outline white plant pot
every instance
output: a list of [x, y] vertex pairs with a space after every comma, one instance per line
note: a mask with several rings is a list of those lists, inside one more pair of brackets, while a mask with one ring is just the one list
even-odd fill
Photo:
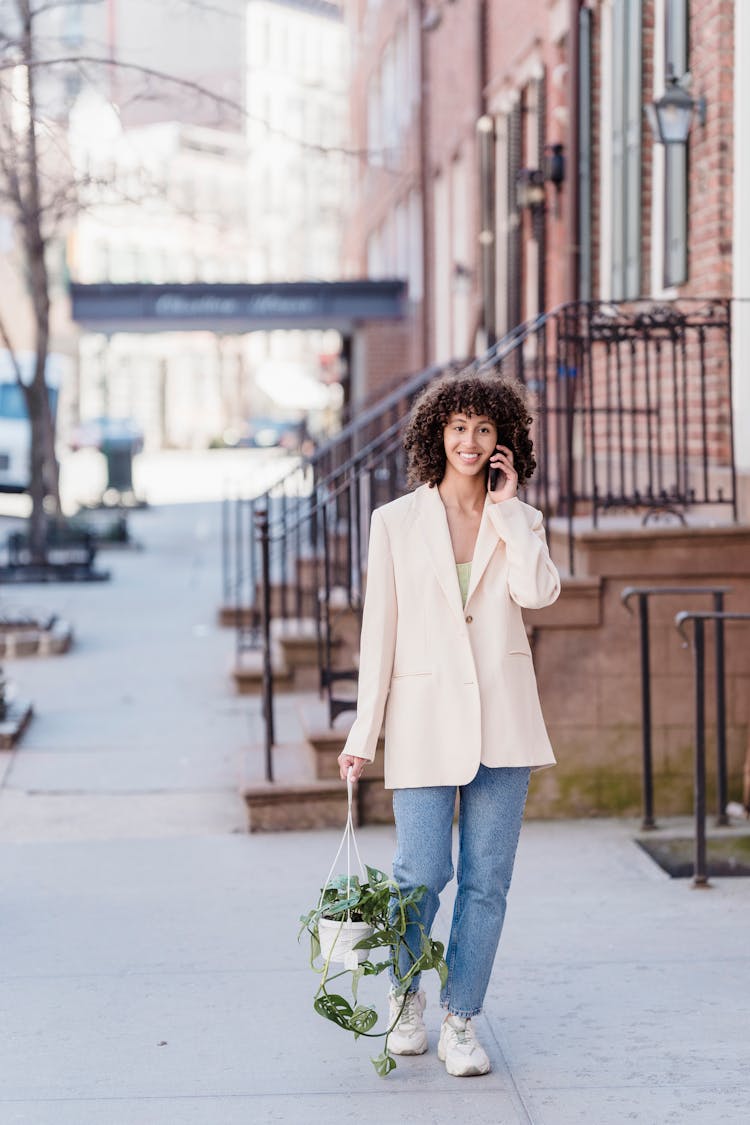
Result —
[[358, 942], [372, 935], [373, 929], [368, 923], [341, 919], [332, 919], [320, 918], [318, 922], [318, 931], [322, 955], [325, 961], [330, 957], [331, 962], [342, 963], [354, 956], [359, 964], [369, 957], [369, 951], [365, 949], [355, 950], [354, 947]]

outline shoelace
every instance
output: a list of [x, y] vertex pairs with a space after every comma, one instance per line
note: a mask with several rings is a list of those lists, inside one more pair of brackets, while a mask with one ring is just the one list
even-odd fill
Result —
[[455, 1026], [449, 1025], [456, 1039], [457, 1043], [463, 1046], [466, 1045], [470, 1045], [473, 1049], [474, 1041], [473, 1029], [470, 1029], [468, 1023], [462, 1028], [456, 1028]]
[[[399, 1019], [399, 1026], [403, 1026], [417, 1023], [417, 1010], [416, 995], [413, 997], [408, 997], [404, 1006], [403, 1011]], [[394, 998], [394, 1002], [400, 1006], [401, 1002], [400, 998]]]
[[417, 1015], [416, 1006], [413, 1001], [407, 1001], [401, 1019], [401, 1024], [415, 1024]]

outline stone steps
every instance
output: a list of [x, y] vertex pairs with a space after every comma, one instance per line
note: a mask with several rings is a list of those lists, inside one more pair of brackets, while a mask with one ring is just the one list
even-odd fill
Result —
[[[287, 759], [283, 771], [287, 776], [281, 781], [257, 783], [247, 787], [243, 795], [247, 806], [250, 831], [304, 830], [327, 827], [343, 829], [346, 816], [346, 789], [339, 776], [338, 757], [344, 746], [353, 715], [348, 716], [338, 730], [326, 727], [327, 709], [325, 702], [308, 697], [297, 709], [297, 718], [302, 740], [277, 748], [277, 757]], [[391, 794], [383, 786], [383, 740], [381, 736], [376, 757], [354, 789], [353, 816], [356, 825], [393, 824]], [[290, 776], [290, 765], [297, 776]]]
[[33, 707], [29, 701], [18, 699], [7, 704], [4, 717], [0, 719], [0, 750], [7, 750], [12, 749], [22, 736], [33, 715]]
[[73, 638], [73, 631], [70, 624], [62, 620], [55, 620], [48, 624], [38, 623], [9, 623], [0, 630], [0, 659], [10, 659], [28, 656], [58, 655], [66, 652], [70, 649]]

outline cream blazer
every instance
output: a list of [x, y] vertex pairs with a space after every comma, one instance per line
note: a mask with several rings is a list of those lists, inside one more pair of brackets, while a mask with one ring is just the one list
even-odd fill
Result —
[[488, 766], [524, 766], [539, 768], [556, 764], [539, 703], [532, 658], [520, 607], [539, 608], [555, 602], [560, 590], [559, 576], [548, 552], [541, 513], [515, 497], [496, 504], [487, 497], [475, 548], [466, 606], [462, 604], [446, 512], [437, 488], [424, 486], [374, 511], [371, 524], [366, 591], [361, 635], [357, 715], [346, 742], [345, 753], [372, 760], [385, 717], [385, 788], [467, 784], [475, 775], [481, 762]]

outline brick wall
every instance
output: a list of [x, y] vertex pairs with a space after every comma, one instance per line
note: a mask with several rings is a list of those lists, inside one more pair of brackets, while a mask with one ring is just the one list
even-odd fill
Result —
[[[535, 775], [530, 792], [529, 813], [533, 816], [637, 815], [641, 807], [642, 769], [641, 699], [637, 602], [631, 615], [624, 610], [620, 596], [625, 585], [673, 584], [677, 575], [683, 584], [729, 586], [726, 609], [746, 613], [750, 607], [749, 536], [747, 528], [712, 529], [697, 535], [694, 529], [651, 529], [575, 536], [580, 578], [564, 581], [562, 597], [552, 608], [523, 614], [532, 632], [532, 644], [540, 697], [559, 766]], [[656, 817], [692, 812], [694, 654], [683, 646], [673, 620], [677, 611], [705, 609], [710, 601], [706, 596], [655, 597], [650, 604], [651, 635], [652, 749]], [[741, 798], [743, 765], [750, 741], [750, 701], [746, 628], [739, 622], [726, 628], [726, 702], [729, 796], [735, 801]], [[713, 670], [713, 627], [706, 628], [706, 664], [707, 779], [710, 811], [714, 811], [716, 727]], [[553, 553], [559, 546], [552, 528]]]
[[418, 337], [413, 320], [409, 318], [403, 322], [383, 321], [370, 321], [360, 328], [362, 338], [360, 343], [364, 365], [363, 376], [364, 394], [360, 397], [368, 402], [380, 395], [384, 395], [393, 388], [396, 381], [420, 369], [420, 364], [414, 354]]
[[[407, 25], [414, 0], [396, 0], [376, 6], [366, 0], [350, 0], [347, 13], [352, 39], [352, 75], [350, 91], [350, 119], [352, 147], [360, 154], [352, 163], [352, 197], [344, 241], [345, 273], [352, 277], [368, 277], [368, 239], [383, 226], [398, 204], [408, 200], [410, 193], [420, 189], [419, 114], [417, 104], [400, 136], [397, 149], [383, 153], [368, 132], [368, 89], [377, 74], [387, 46], [394, 42], [398, 31]], [[360, 371], [354, 370], [354, 378], [361, 380], [356, 392], [358, 401], [370, 401], [379, 389], [389, 387], [399, 375], [419, 369], [422, 365], [422, 302], [411, 300], [403, 323], [371, 322], [359, 330], [358, 352]]]
[[730, 296], [732, 289], [732, 225], [734, 40], [733, 36], [734, 0], [690, 0], [690, 66], [693, 79], [692, 96], [706, 95], [708, 110], [705, 128], [695, 122], [690, 136], [689, 213], [689, 278], [681, 293], [695, 296]]
[[[460, 207], [469, 227], [468, 286], [469, 320], [474, 327], [481, 319], [477, 233], [479, 229], [479, 191], [475, 123], [486, 106], [498, 118], [518, 99], [527, 104], [532, 82], [544, 74], [545, 142], [569, 144], [569, 3], [565, 0], [527, 0], [522, 6], [508, 0], [493, 0], [487, 6], [486, 42], [487, 82], [483, 92], [480, 79], [481, 37], [479, 0], [458, 0], [426, 7], [441, 16], [436, 25], [422, 33], [427, 66], [423, 89], [427, 96], [426, 229], [426, 310], [415, 304], [398, 348], [388, 341], [375, 345], [379, 329], [367, 333], [374, 346], [414, 370], [422, 362], [422, 315], [426, 316], [427, 360], [434, 359], [436, 330], [435, 285], [446, 281], [435, 274], [435, 225], [432, 193], [437, 175], [448, 176], [459, 152], [466, 158], [467, 186], [464, 199], [448, 198], [449, 223]], [[690, 62], [694, 95], [705, 94], [709, 105], [706, 127], [694, 123], [689, 148], [689, 192], [688, 281], [678, 290], [681, 297], [727, 296], [731, 293], [733, 138], [733, 0], [690, 0]], [[390, 166], [375, 167], [363, 156], [357, 164], [351, 218], [347, 235], [347, 257], [349, 272], [365, 274], [367, 236], [379, 227], [406, 192], [421, 188], [419, 115], [417, 111]], [[399, 25], [418, 7], [415, 0], [395, 0], [375, 6], [363, 0], [351, 0], [350, 19], [357, 30], [352, 91], [353, 140], [358, 149], [367, 149], [367, 84]], [[592, 24], [592, 297], [609, 296], [609, 279], [600, 277], [602, 240], [611, 236], [604, 228], [601, 193], [602, 0], [591, 0]], [[559, 193], [547, 184], [544, 223], [544, 303], [548, 309], [570, 297], [567, 278], [572, 239], [568, 226], [568, 197], [575, 170], [568, 159], [565, 182]], [[652, 229], [655, 209], [663, 208], [663, 200], [654, 198], [654, 145], [645, 117], [642, 124], [641, 227], [641, 292], [647, 296], [652, 290], [652, 251]], [[653, 100], [656, 0], [643, 0], [642, 103]], [[521, 214], [520, 316], [528, 315], [527, 297], [533, 217], [527, 212]], [[534, 168], [539, 158], [524, 148], [521, 165]], [[367, 365], [374, 379], [388, 360]], [[505, 277], [498, 277], [498, 303], [502, 302]], [[498, 192], [505, 190], [500, 168]]]

